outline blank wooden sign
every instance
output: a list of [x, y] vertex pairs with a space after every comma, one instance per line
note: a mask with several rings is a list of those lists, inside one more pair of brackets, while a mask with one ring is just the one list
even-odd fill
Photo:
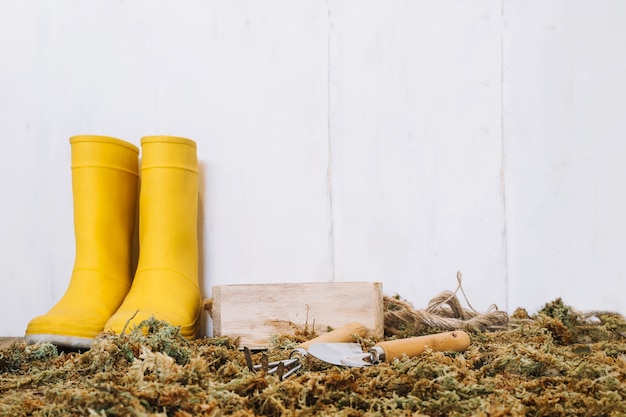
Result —
[[367, 336], [382, 338], [384, 329], [382, 283], [378, 282], [328, 282], [322, 283], [250, 284], [216, 286], [212, 288], [212, 304], [210, 313], [213, 321], [213, 336], [240, 337], [240, 348], [245, 346], [251, 349], [267, 349], [270, 337], [282, 334], [293, 334], [295, 330], [302, 329], [307, 325], [309, 330], [314, 329], [318, 335], [327, 332], [329, 328], [337, 328], [352, 322], [361, 322], [370, 332]]

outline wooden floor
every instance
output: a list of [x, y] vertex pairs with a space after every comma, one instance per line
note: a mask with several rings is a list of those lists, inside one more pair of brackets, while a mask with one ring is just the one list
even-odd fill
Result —
[[0, 350], [7, 348], [12, 345], [13, 341], [19, 341], [23, 340], [23, 338], [13, 337], [0, 337]]

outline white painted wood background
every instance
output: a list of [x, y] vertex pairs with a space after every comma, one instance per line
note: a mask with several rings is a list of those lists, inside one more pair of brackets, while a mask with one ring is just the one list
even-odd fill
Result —
[[385, 295], [400, 294], [421, 309], [437, 292], [455, 289], [457, 269], [464, 273], [464, 287], [475, 309], [485, 310], [493, 303], [510, 312], [519, 305], [533, 312], [559, 295], [576, 308], [626, 311], [626, 25], [626, 2], [619, 0], [211, 0], [91, 0], [0, 0], [0, 188], [2, 195], [0, 226], [0, 335], [21, 336], [29, 319], [48, 310], [64, 293], [72, 269], [74, 248], [68, 137], [85, 133], [112, 135], [138, 144], [141, 135], [172, 134], [196, 139], [201, 167], [201, 273], [204, 296], [210, 296], [210, 286], [234, 283], [349, 281], [382, 281]]

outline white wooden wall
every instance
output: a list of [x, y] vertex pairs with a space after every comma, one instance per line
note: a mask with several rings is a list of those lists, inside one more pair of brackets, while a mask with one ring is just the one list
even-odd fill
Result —
[[438, 291], [455, 289], [457, 269], [464, 273], [464, 287], [474, 307], [482, 311], [493, 303], [509, 311], [520, 305], [532, 312], [559, 295], [576, 308], [626, 311], [626, 24], [626, 2], [619, 0], [197, 0], [174, 1], [156, 0], [0, 0], [0, 289], [0, 335], [20, 336], [31, 318], [48, 310], [64, 293], [72, 269], [74, 248], [68, 137], [88, 133], [116, 136], [138, 144], [142, 135], [171, 134], [196, 139], [201, 167], [201, 272], [204, 297], [214, 284], [382, 280], [385, 294], [400, 294], [421, 309]]

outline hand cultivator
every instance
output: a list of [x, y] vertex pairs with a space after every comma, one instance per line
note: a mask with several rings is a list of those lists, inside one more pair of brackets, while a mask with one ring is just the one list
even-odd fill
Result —
[[288, 359], [269, 362], [266, 352], [263, 353], [259, 364], [254, 364], [252, 360], [252, 351], [248, 348], [244, 346], [244, 353], [247, 365], [250, 370], [254, 372], [262, 370], [268, 374], [276, 374], [282, 380], [286, 379], [297, 371], [302, 367], [302, 360], [308, 353], [309, 347], [314, 344], [331, 343], [353, 342], [356, 335], [362, 337], [366, 336], [367, 330], [361, 323], [353, 322], [298, 345], [290, 354]]

